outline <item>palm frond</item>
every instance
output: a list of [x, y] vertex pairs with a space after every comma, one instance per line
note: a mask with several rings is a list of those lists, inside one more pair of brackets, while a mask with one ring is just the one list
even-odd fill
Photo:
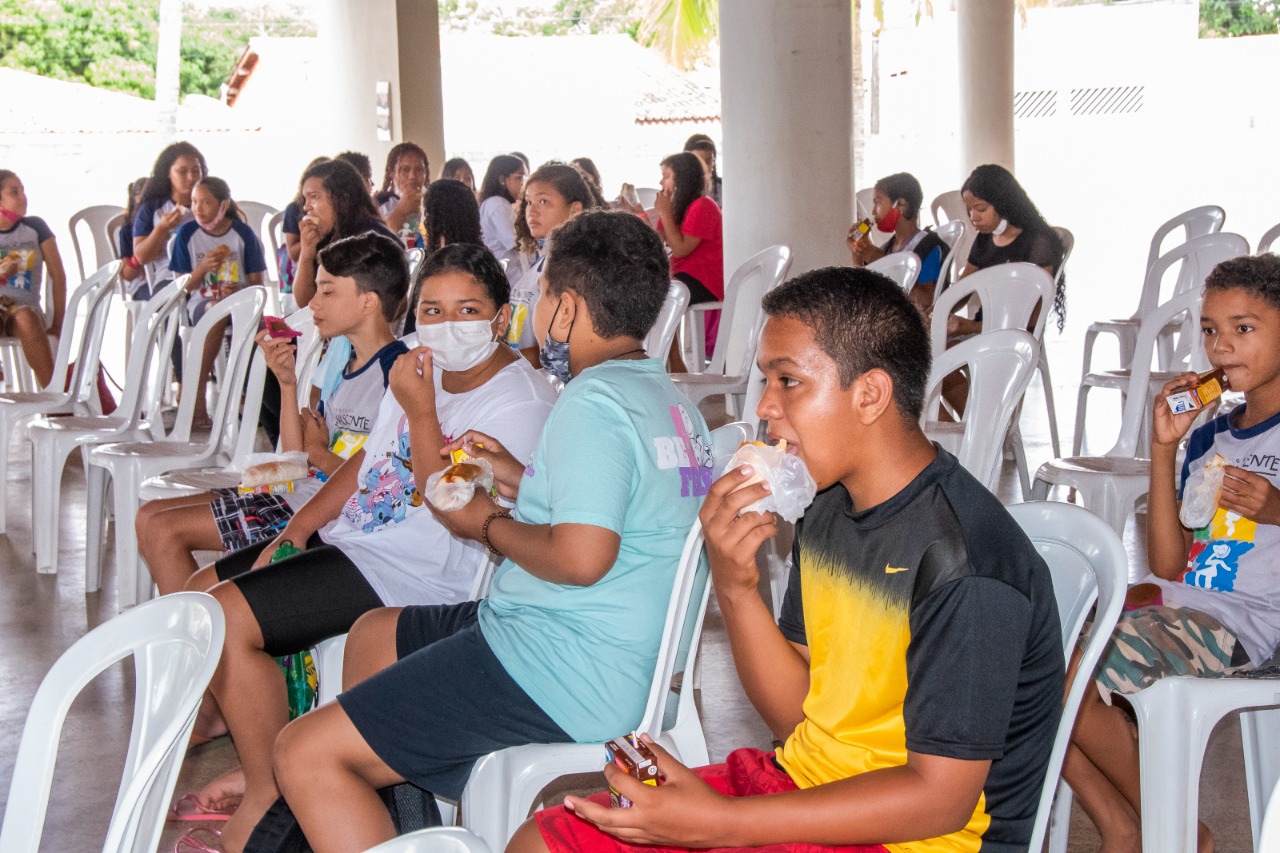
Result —
[[704, 54], [709, 44], [718, 34], [718, 0], [650, 0], [647, 11], [637, 33], [637, 41], [657, 49], [673, 66], [688, 69]]

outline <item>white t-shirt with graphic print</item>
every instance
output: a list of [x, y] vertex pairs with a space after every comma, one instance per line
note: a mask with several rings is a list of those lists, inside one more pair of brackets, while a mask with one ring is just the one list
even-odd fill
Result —
[[[476, 574], [485, 562], [485, 549], [477, 542], [454, 538], [435, 520], [416, 487], [413, 473], [407, 417], [390, 390], [383, 396], [377, 416], [364, 446], [366, 452], [358, 474], [358, 486], [337, 519], [320, 532], [324, 541], [344, 551], [387, 606], [454, 603], [467, 599]], [[441, 371], [435, 370], [437, 412], [446, 442], [471, 429], [493, 436], [518, 459], [530, 459], [556, 397], [548, 382], [522, 358], [505, 367], [481, 387], [462, 394], [449, 394], [440, 387]]]
[[[1166, 605], [1192, 608], [1211, 615], [1236, 634], [1255, 666], [1269, 659], [1280, 640], [1280, 527], [1257, 523], [1220, 507], [1207, 527], [1195, 531], [1185, 574], [1180, 581], [1159, 581]], [[1229, 413], [1218, 416], [1192, 433], [1182, 471], [1179, 498], [1189, 475], [1218, 454], [1230, 465], [1264, 476], [1275, 488], [1280, 486], [1280, 413], [1249, 429], [1236, 429], [1232, 424], [1233, 416], [1244, 413], [1244, 404]]]

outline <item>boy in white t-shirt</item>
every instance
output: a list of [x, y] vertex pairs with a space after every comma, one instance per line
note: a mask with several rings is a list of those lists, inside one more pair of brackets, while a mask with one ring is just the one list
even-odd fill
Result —
[[[1099, 691], [1086, 691], [1063, 774], [1101, 834], [1103, 849], [1140, 848], [1140, 791], [1138, 746], [1128, 714], [1110, 703], [1114, 694], [1133, 694], [1170, 675], [1217, 677], [1257, 666], [1270, 657], [1280, 640], [1280, 614], [1273, 605], [1280, 586], [1280, 464], [1280, 398], [1280, 256], [1238, 257], [1218, 265], [1206, 280], [1201, 322], [1208, 361], [1224, 370], [1231, 390], [1245, 394], [1245, 403], [1193, 431], [1175, 492], [1177, 447], [1200, 412], [1196, 409], [1172, 415], [1167, 398], [1197, 385], [1197, 375], [1189, 372], [1167, 383], [1154, 402], [1149, 499], [1148, 558], [1163, 600], [1123, 614], [1095, 677]], [[1222, 491], [1211, 523], [1195, 531], [1183, 527], [1179, 515], [1188, 478], [1219, 454], [1226, 462]], [[1212, 850], [1212, 835], [1200, 824], [1199, 850]]]

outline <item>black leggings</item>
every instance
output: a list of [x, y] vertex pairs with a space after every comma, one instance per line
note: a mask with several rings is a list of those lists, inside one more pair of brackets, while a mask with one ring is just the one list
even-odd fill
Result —
[[708, 302], [720, 301], [720, 297], [715, 296], [706, 286], [693, 276], [685, 272], [676, 273], [673, 277], [686, 285], [690, 293], [690, 304], [698, 304]]
[[303, 552], [257, 570], [250, 570], [260, 553], [275, 540], [257, 543], [227, 556], [215, 562], [215, 572], [220, 580], [233, 582], [243, 595], [260, 627], [264, 640], [264, 651], [273, 656], [295, 653], [314, 646], [319, 641], [348, 632], [357, 619], [367, 612], [385, 605], [359, 570], [339, 548], [324, 543], [314, 534]]

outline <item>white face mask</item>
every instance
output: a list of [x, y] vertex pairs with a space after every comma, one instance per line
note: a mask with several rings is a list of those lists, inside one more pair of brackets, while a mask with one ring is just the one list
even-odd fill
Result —
[[433, 364], [446, 371], [455, 372], [466, 371], [478, 365], [492, 355], [499, 345], [492, 329], [492, 321], [468, 320], [419, 325], [416, 331], [419, 345], [431, 348]]

